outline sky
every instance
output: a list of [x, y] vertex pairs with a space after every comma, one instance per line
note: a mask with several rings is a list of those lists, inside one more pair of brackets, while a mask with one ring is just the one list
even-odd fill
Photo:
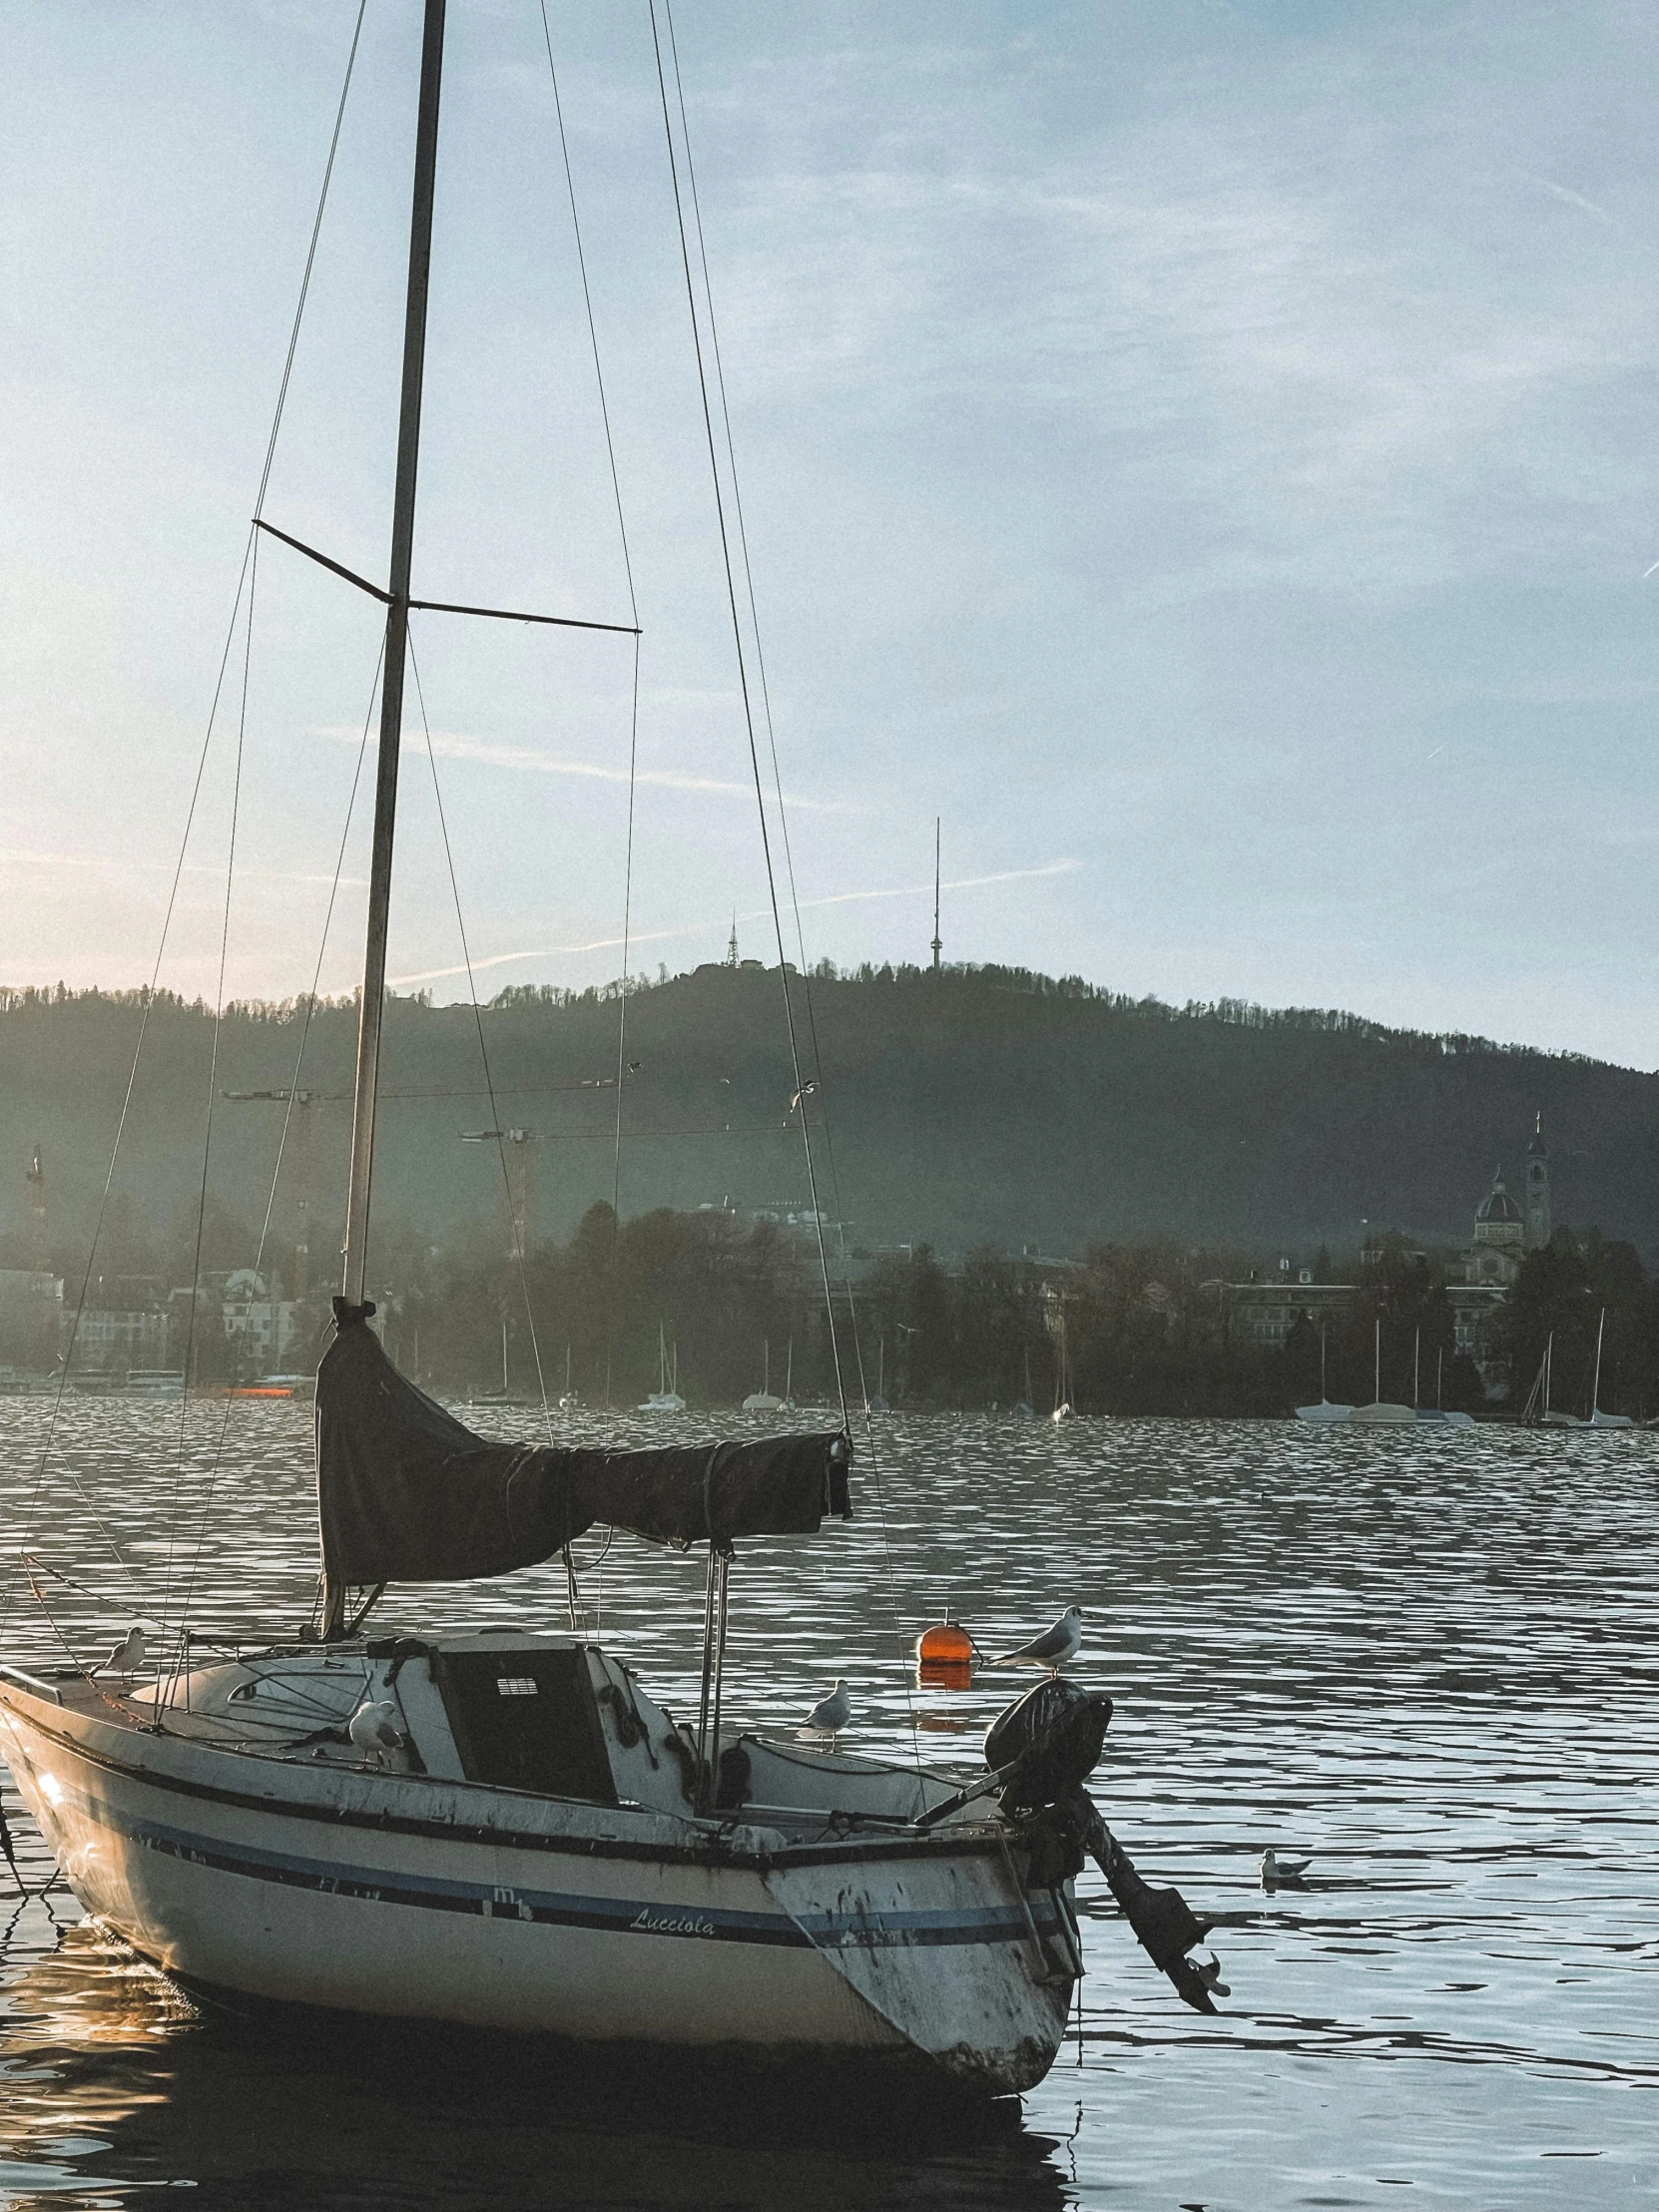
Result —
[[[810, 958], [927, 959], [935, 817], [941, 821], [945, 958], [1012, 962], [1177, 1001], [1235, 995], [1659, 1064], [1656, 712], [1659, 702], [1659, 155], [1651, 125], [1659, 20], [1622, 0], [1467, 5], [1216, 0], [878, 6], [681, 0], [675, 22], [794, 870]], [[355, 0], [35, 5], [0, 3], [0, 985], [148, 981], [199, 770], [356, 11]], [[777, 957], [646, 4], [548, 5], [642, 639], [632, 875], [626, 869], [633, 655], [628, 639], [421, 615], [405, 726], [389, 973], [443, 999], [468, 990], [442, 825], [479, 991], [616, 976], [627, 900], [632, 966], [676, 971], [726, 953]], [[415, 573], [420, 595], [629, 622], [630, 602], [537, 0], [450, 0]], [[269, 540], [235, 632], [159, 976], [189, 994], [346, 990], [360, 969], [371, 763], [347, 815], [380, 642], [375, 603]], [[276, 524], [378, 580], [387, 558], [419, 22], [415, 0], [369, 0], [265, 513]]]

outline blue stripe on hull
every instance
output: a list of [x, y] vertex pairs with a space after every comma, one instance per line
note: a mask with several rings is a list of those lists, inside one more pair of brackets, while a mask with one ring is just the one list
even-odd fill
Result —
[[[648, 1902], [503, 1887], [310, 1859], [207, 1837], [148, 1821], [118, 1819], [107, 1804], [97, 1805], [74, 1793], [86, 1816], [160, 1856], [248, 1879], [363, 1902], [497, 1918], [611, 1934], [662, 1936], [796, 1947], [909, 1947], [1028, 1940], [1031, 1933], [1019, 1908], [997, 1906], [937, 1911], [900, 1910], [849, 1915], [804, 1915], [799, 1922], [784, 1914], [751, 1913], [728, 1908], [656, 1905]], [[1031, 1900], [1040, 1927], [1053, 1918], [1044, 1901]]]

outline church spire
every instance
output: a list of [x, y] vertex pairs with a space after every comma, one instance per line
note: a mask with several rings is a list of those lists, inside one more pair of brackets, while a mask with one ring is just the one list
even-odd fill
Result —
[[1542, 1249], [1550, 1243], [1552, 1231], [1552, 1214], [1547, 1149], [1542, 1136], [1541, 1110], [1535, 1115], [1535, 1129], [1528, 1146], [1525, 1185], [1526, 1241], [1529, 1249]]

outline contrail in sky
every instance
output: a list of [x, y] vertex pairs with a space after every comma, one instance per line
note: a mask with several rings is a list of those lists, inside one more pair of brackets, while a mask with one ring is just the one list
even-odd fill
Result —
[[[432, 752], [442, 758], [520, 771], [626, 785], [631, 780], [627, 768], [554, 757], [529, 748], [505, 745], [468, 737], [433, 734]], [[677, 771], [641, 769], [633, 779], [639, 785], [753, 801], [754, 784], [710, 778]], [[846, 804], [786, 795], [785, 807], [797, 811], [838, 814], [863, 811]], [[360, 741], [360, 732], [330, 727], [320, 734], [355, 745]]]
[[[618, 936], [583, 942], [494, 954], [473, 960], [472, 972], [524, 960], [565, 956], [621, 948], [623, 939]], [[1083, 863], [1068, 856], [1037, 866], [944, 881], [940, 888], [951, 891], [1075, 872]], [[803, 909], [828, 907], [847, 903], [931, 895], [935, 886], [930, 880], [925, 884], [833, 893], [801, 902]], [[725, 926], [725, 915], [717, 921], [707, 920], [633, 934], [629, 942], [636, 946], [685, 937]], [[468, 972], [465, 963], [388, 978], [390, 984], [397, 987], [450, 978]], [[736, 917], [744, 921], [770, 920], [770, 909], [757, 909]]]

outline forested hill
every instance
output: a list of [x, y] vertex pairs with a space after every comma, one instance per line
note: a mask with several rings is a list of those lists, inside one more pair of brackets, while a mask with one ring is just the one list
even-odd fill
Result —
[[[1178, 1009], [1008, 970], [898, 970], [793, 985], [808, 1074], [815, 1028], [826, 1080], [807, 1107], [830, 1112], [834, 1175], [821, 1158], [822, 1202], [859, 1248], [925, 1240], [947, 1255], [981, 1244], [1059, 1254], [1156, 1232], [1271, 1254], [1352, 1253], [1369, 1225], [1461, 1242], [1500, 1161], [1517, 1184], [1535, 1112], [1545, 1115], [1557, 1218], [1659, 1251], [1659, 1077], [1573, 1057], [1392, 1031], [1351, 1016], [1220, 1005]], [[620, 1201], [625, 1214], [727, 1201], [750, 1211], [804, 1209], [808, 1201], [778, 971], [708, 967], [640, 989], [628, 1002]], [[136, 997], [13, 991], [0, 998], [0, 1259], [27, 1264], [30, 1150], [44, 1146], [50, 1247], [60, 1267], [82, 1246], [101, 1189], [143, 1009]], [[565, 1237], [591, 1201], [611, 1197], [619, 1015], [614, 995], [508, 991], [482, 1014], [500, 1125], [527, 1129], [533, 1235]], [[395, 999], [388, 1013], [376, 1198], [380, 1218], [441, 1241], [471, 1223], [494, 1236], [503, 1205], [495, 1147], [460, 1140], [492, 1125], [472, 1009]], [[116, 1223], [152, 1236], [173, 1233], [198, 1190], [214, 1025], [209, 1011], [164, 997], [154, 1004], [117, 1175]], [[313, 1011], [300, 1083], [312, 1091], [312, 1249], [325, 1273], [342, 1209], [355, 1012], [338, 1003]], [[258, 1227], [283, 1109], [216, 1099], [210, 1182], [217, 1209]], [[278, 1089], [292, 1080], [304, 1009], [240, 1007], [223, 1024], [215, 1091]], [[285, 1176], [276, 1235], [292, 1235], [294, 1176]]]

